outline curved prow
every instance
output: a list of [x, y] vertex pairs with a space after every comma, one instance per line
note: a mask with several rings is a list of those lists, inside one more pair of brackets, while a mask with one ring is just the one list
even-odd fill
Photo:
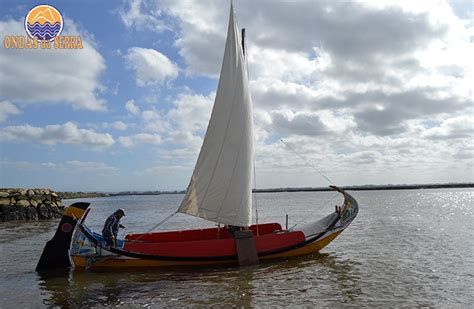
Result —
[[354, 220], [358, 213], [359, 208], [358, 203], [351, 195], [342, 189], [336, 186], [331, 185], [330, 187], [336, 191], [340, 192], [344, 197], [344, 202], [341, 211], [341, 224], [342, 226], [346, 226], [348, 225]]
[[66, 208], [55, 234], [51, 240], [47, 242], [36, 268], [36, 271], [40, 271], [48, 269], [66, 268], [71, 266], [69, 255], [69, 249], [73, 232], [76, 226], [77, 221], [86, 216], [85, 215], [90, 203], [79, 202], [73, 204]]

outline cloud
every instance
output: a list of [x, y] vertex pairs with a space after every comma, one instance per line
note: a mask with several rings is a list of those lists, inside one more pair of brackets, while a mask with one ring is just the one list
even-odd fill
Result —
[[0, 123], [6, 121], [9, 116], [12, 115], [16, 115], [21, 114], [21, 112], [15, 105], [8, 101], [1, 101], [0, 104]]
[[137, 115], [140, 113], [140, 110], [138, 106], [136, 106], [134, 100], [130, 100], [126, 102], [125, 107], [126, 109], [130, 114]]
[[102, 162], [86, 161], [73, 160], [62, 163], [45, 162], [43, 163], [23, 161], [0, 160], [1, 165], [12, 167], [19, 170], [41, 172], [56, 172], [67, 173], [82, 174], [86, 173], [91, 175], [102, 176], [117, 176], [121, 173], [118, 168], [110, 166]]
[[[446, 26], [442, 24], [435, 25], [431, 24], [426, 13], [417, 13], [408, 11], [397, 5], [390, 5], [380, 8], [370, 7], [362, 3], [352, 2], [339, 2], [329, 3], [322, 1], [312, 5], [301, 1], [296, 5], [289, 2], [285, 3], [280, 6], [269, 6], [263, 11], [263, 6], [259, 8], [265, 22], [275, 26], [270, 33], [259, 33], [256, 40], [259, 45], [301, 52], [303, 50], [310, 52], [314, 46], [319, 46], [332, 55], [337, 61], [367, 63], [379, 60], [380, 56], [387, 57], [399, 56], [409, 53], [446, 32]], [[300, 32], [303, 25], [307, 26], [312, 35], [307, 37], [307, 32]], [[276, 22], [282, 17], [289, 23]], [[309, 4], [311, 9], [303, 9]]]
[[162, 85], [167, 80], [173, 80], [178, 76], [179, 70], [178, 65], [174, 63], [167, 57], [158, 51], [151, 49], [136, 47], [134, 47], [129, 49], [125, 57], [128, 68], [135, 72], [135, 80], [138, 86], [143, 87], [153, 85]]
[[128, 126], [124, 122], [120, 121], [114, 121], [116, 122], [108, 123], [104, 123], [103, 126], [105, 128], [111, 128], [119, 131], [123, 131], [127, 130]]
[[112, 146], [115, 142], [112, 136], [107, 133], [98, 133], [92, 130], [82, 129], [78, 128], [77, 125], [71, 122], [68, 122], [61, 125], [48, 125], [44, 128], [40, 127], [36, 127], [28, 125], [8, 126], [2, 129], [0, 133], [0, 141], [7, 141], [38, 142], [49, 145], [64, 144], [69, 144], [78, 145], [95, 148], [103, 148]]
[[348, 97], [352, 99], [350, 103], [355, 107], [353, 114], [359, 130], [379, 135], [389, 135], [398, 134], [406, 131], [408, 121], [414, 119], [420, 119], [445, 113], [450, 113], [454, 110], [462, 110], [468, 108], [471, 104], [461, 98], [451, 95], [447, 98], [437, 97], [436, 90], [431, 88], [425, 89], [418, 88], [414, 90], [406, 91], [395, 93], [386, 93], [379, 91], [367, 92], [363, 94], [348, 93]]
[[144, 130], [151, 132], [160, 133], [167, 132], [170, 128], [168, 120], [162, 114], [162, 112], [154, 110], [144, 110], [141, 115], [143, 122], [144, 126]]
[[161, 136], [157, 134], [141, 133], [139, 133], [134, 135], [128, 136], [122, 136], [118, 138], [119, 143], [124, 147], [129, 148], [130, 148], [144, 144], [159, 145], [162, 143]]
[[191, 75], [196, 74], [200, 75], [204, 74], [216, 77], [219, 72], [219, 67], [225, 40], [225, 33], [220, 30], [226, 27], [227, 23], [227, 17], [222, 12], [222, 2], [217, 0], [202, 2], [195, 2], [191, 5], [185, 1], [159, 0], [145, 1], [147, 0], [135, 0], [129, 5], [124, 5], [119, 11], [122, 20], [128, 29], [141, 30], [153, 30], [160, 33], [164, 30], [171, 30], [179, 32], [175, 44], [179, 48], [179, 53], [187, 62], [186, 73]]
[[129, 127], [126, 124], [121, 121], [116, 121], [111, 124], [111, 127], [117, 130], [123, 131], [127, 129]]
[[205, 130], [209, 121], [215, 96], [215, 92], [212, 92], [207, 96], [196, 94], [180, 94], [173, 103], [173, 108], [167, 113], [166, 117], [171, 120], [174, 124], [178, 126], [181, 131], [189, 132], [195, 134], [202, 134]]
[[142, 132], [132, 135], [119, 137], [118, 140], [123, 147], [130, 148], [145, 144], [160, 145], [172, 145], [171, 150], [166, 147], [161, 150], [161, 156], [170, 160], [178, 158], [190, 160], [194, 160], [202, 143], [202, 137], [207, 127], [211, 112], [213, 103], [215, 96], [215, 92], [212, 92], [207, 96], [196, 94], [182, 94], [178, 95], [172, 104], [172, 106], [168, 111], [151, 109], [142, 111], [132, 108], [135, 106], [132, 101], [127, 102], [128, 109], [138, 112], [141, 120], [140, 128]]
[[203, 141], [203, 136], [207, 127], [211, 114], [213, 104], [215, 97], [215, 92], [211, 92], [209, 95], [189, 94], [180, 94], [173, 103], [173, 107], [166, 113], [166, 118], [169, 122], [168, 134], [166, 140], [169, 143], [181, 148], [173, 149], [170, 153], [170, 158], [180, 158], [193, 161], [198, 153]]
[[316, 136], [328, 133], [328, 128], [324, 125], [317, 114], [311, 113], [296, 113], [296, 114], [291, 111], [287, 110], [288, 111], [278, 111], [272, 112], [272, 119], [273, 127], [277, 130], [283, 134], [288, 135], [294, 134], [299, 135], [303, 135]]
[[[66, 19], [67, 29], [63, 34], [80, 35], [83, 41], [84, 48], [68, 50], [44, 49], [23, 50], [0, 48], [0, 81], [0, 99], [5, 99], [15, 103], [28, 104], [68, 104], [77, 109], [84, 109], [96, 111], [106, 111], [106, 101], [98, 96], [104, 88], [99, 79], [105, 68], [105, 62], [101, 54], [97, 51], [86, 33], [79, 31], [72, 20]], [[0, 33], [12, 35], [26, 35], [23, 20], [11, 20], [0, 21]]]
[[162, 14], [161, 10], [157, 9], [153, 4], [145, 1], [139, 0], [132, 0], [134, 1], [128, 2], [129, 6], [122, 8], [118, 10], [118, 14], [125, 25], [128, 28], [136, 29], [141, 30], [145, 29], [152, 30], [157, 32], [161, 32], [170, 28], [167, 25], [162, 19]]
[[89, 173], [100, 176], [116, 176], [120, 175], [120, 171], [118, 168], [109, 166], [102, 162], [84, 161], [72, 160], [74, 161], [68, 161], [63, 167], [71, 172], [80, 173]]
[[166, 165], [164, 166], [155, 166], [148, 168], [143, 171], [138, 173], [140, 175], [150, 175], [159, 176], [165, 174], [169, 174], [174, 175], [178, 173], [182, 174], [189, 173], [189, 167], [186, 167], [182, 165]]
[[225, 41], [227, 26], [227, 10], [228, 6], [223, 6], [221, 1], [217, 0], [203, 2], [195, 1], [191, 7], [187, 1], [176, 1], [167, 0], [158, 2], [171, 17], [177, 19], [180, 28], [179, 35], [174, 43], [179, 50], [180, 55], [186, 62], [186, 73], [189, 75], [206, 75], [215, 77], [219, 74]]
[[440, 123], [439, 126], [435, 126], [427, 129], [423, 132], [423, 137], [429, 139], [453, 140], [454, 139], [464, 139], [464, 138], [472, 140], [474, 137], [474, 122], [473, 113], [450, 118], [449, 118]]

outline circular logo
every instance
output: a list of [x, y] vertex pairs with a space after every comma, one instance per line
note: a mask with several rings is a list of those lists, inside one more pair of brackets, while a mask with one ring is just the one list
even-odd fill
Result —
[[30, 38], [34, 39], [35, 37], [39, 40], [51, 41], [60, 34], [63, 28], [63, 20], [62, 16], [58, 10], [52, 6], [48, 5], [38, 5], [31, 9], [28, 13], [25, 19], [25, 29]]
[[64, 223], [61, 227], [62, 231], [65, 233], [69, 233], [72, 229], [72, 227], [70, 223]]

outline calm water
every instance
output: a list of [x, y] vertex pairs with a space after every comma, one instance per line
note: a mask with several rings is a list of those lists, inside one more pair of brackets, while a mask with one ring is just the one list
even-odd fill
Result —
[[[438, 190], [352, 192], [360, 205], [359, 216], [347, 230], [319, 254], [243, 268], [233, 267], [219, 267], [203, 269], [154, 269], [110, 272], [74, 271], [48, 278], [37, 274], [34, 269], [46, 241], [51, 238], [59, 221], [33, 223], [0, 223], [0, 308], [110, 306], [136, 307], [215, 306], [263, 307], [276, 306], [341, 307], [345, 306], [364, 307], [416, 307], [420, 306], [443, 307], [471, 307], [474, 299], [474, 190]], [[127, 215], [122, 222], [127, 228], [126, 232], [143, 232], [174, 211], [181, 200], [182, 195], [82, 199], [92, 203], [93, 208], [86, 222], [98, 231], [106, 217], [117, 208], [125, 208]], [[335, 204], [341, 201], [332, 192], [320, 193], [284, 193], [258, 194], [260, 222], [276, 221], [284, 225], [285, 214], [289, 214], [290, 227], [305, 218], [318, 217], [333, 210]], [[178, 214], [160, 228], [173, 229], [208, 226], [203, 220]]]

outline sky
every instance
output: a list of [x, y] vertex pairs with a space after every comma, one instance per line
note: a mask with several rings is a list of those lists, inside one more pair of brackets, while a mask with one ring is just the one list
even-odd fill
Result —
[[[474, 181], [474, 48], [473, 1], [334, 1], [234, 0], [238, 26], [246, 28], [249, 78], [254, 107], [256, 188], [327, 186], [328, 182], [321, 174], [338, 185], [445, 183]], [[44, 1], [0, 0], [0, 187], [36, 187], [67, 191], [184, 190], [188, 184], [201, 146], [214, 100], [224, 49], [230, 3], [222, 0]], [[29, 10], [39, 4], [51, 4], [60, 11], [64, 20], [63, 35], [81, 35], [84, 47], [76, 50], [6, 49], [3, 44], [5, 35], [25, 35], [24, 20]]]

